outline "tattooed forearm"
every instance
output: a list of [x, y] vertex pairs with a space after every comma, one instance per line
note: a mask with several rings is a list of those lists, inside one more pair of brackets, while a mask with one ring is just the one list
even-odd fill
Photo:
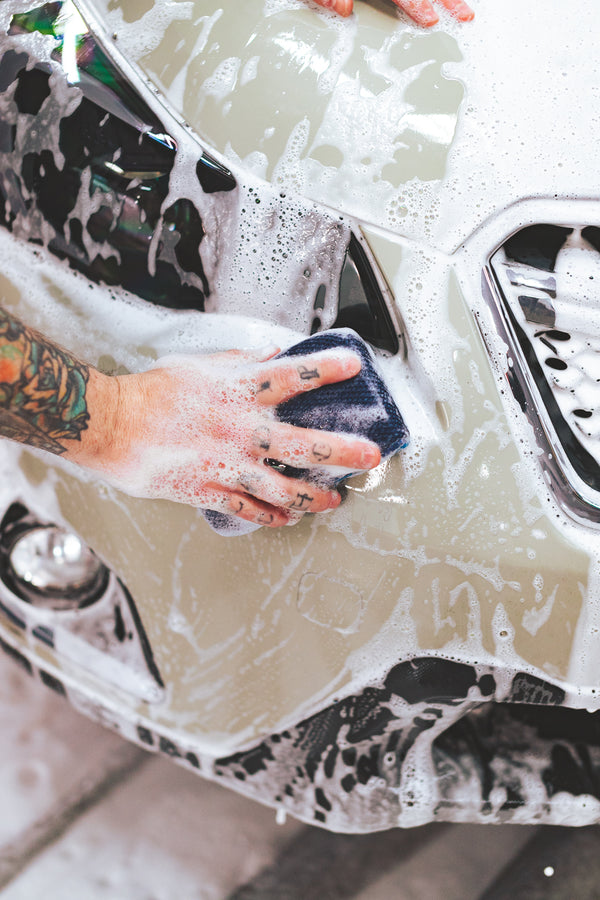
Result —
[[89, 416], [86, 400], [86, 387], [89, 376], [88, 368], [23, 324], [4, 310], [0, 309], [0, 435], [58, 454], [66, 452], [65, 441], [81, 441], [81, 434], [88, 426]]

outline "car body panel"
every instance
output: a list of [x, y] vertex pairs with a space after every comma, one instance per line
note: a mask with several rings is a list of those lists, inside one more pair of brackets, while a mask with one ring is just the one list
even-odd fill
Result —
[[[179, 147], [162, 208], [186, 198], [199, 209], [208, 234], [199, 247], [208, 286], [200, 311], [150, 304], [113, 285], [93, 284], [46, 253], [2, 234], [1, 303], [85, 360], [110, 373], [142, 370], [167, 353], [262, 346], [266, 339], [287, 346], [311, 330], [313, 292], [328, 278], [327, 328], [335, 317], [335, 289], [350, 231], [361, 239], [381, 285], [400, 346], [398, 354], [378, 353], [378, 362], [411, 432], [411, 446], [373, 472], [348, 482], [346, 502], [332, 514], [306, 518], [296, 527], [225, 539], [211, 531], [199, 511], [171, 503], [130, 498], [66, 464], [26, 450], [2, 447], [4, 469], [3, 508], [20, 499], [47, 521], [65, 524], [79, 534], [128, 588], [166, 690], [145, 701], [77, 665], [1, 616], [4, 643], [65, 687], [74, 705], [128, 735], [276, 806], [294, 765], [305, 773], [284, 804], [296, 815], [345, 830], [367, 830], [439, 817], [485, 819], [486, 805], [462, 780], [431, 769], [432, 743], [467, 713], [493, 700], [595, 708], [599, 652], [590, 635], [596, 630], [597, 530], [564, 510], [547, 482], [535, 431], [510, 392], [507, 345], [498, 337], [481, 278], [491, 254], [512, 232], [541, 215], [554, 221], [571, 212], [552, 195], [573, 195], [578, 210], [597, 179], [598, 154], [589, 152], [590, 128], [575, 112], [599, 83], [584, 51], [574, 53], [575, 40], [592, 45], [589, 2], [578, 0], [577, 27], [559, 51], [560, 22], [551, 21], [537, 58], [512, 45], [517, 6], [479, 12], [472, 28], [450, 24], [423, 34], [384, 4], [357, 4], [357, 16], [345, 22], [293, 0], [268, 0], [224, 8], [211, 2], [86, 2], [81, 11]], [[227, 250], [248, 226], [259, 259], [268, 260], [274, 216], [286, 223], [296, 202], [304, 222], [286, 238], [298, 245], [294, 287], [286, 290], [287, 268], [273, 264], [273, 281], [260, 283], [245, 256], [235, 281]], [[214, 201], [198, 188], [194, 172], [202, 148], [230, 170], [236, 185]], [[560, 816], [545, 794], [532, 812], [542, 764], [518, 758], [536, 788], [522, 789], [524, 816]], [[432, 660], [436, 675], [429, 695], [399, 688], [413, 661]], [[336, 783], [326, 801], [313, 817], [315, 782], [322, 775]], [[303, 252], [324, 260], [302, 295]], [[354, 763], [340, 755], [349, 718], [356, 722]], [[538, 28], [535, 9], [518, 9], [522, 40]], [[18, 235], [50, 246], [53, 236], [37, 221]], [[269, 215], [243, 218], [251, 191], [257, 191]], [[36, 34], [20, 44], [48, 63], [49, 51]], [[567, 113], [561, 133], [548, 120], [548, 103]], [[364, 775], [372, 750], [380, 755], [383, 774]], [[67, 120], [80, 95], [70, 84], [62, 114]], [[173, 261], [176, 248], [165, 241], [156, 257]], [[386, 763], [392, 736], [404, 755]], [[346, 791], [348, 768], [365, 790]], [[526, 93], [509, 65], [522, 64]], [[545, 96], [545, 78], [555, 73], [554, 95]], [[598, 811], [592, 802], [587, 814], [575, 803], [580, 822]], [[42, 136], [56, 154], [56, 134]], [[81, 193], [77, 214], [89, 218]], [[456, 678], [456, 693], [439, 688]], [[484, 37], [494, 27], [493, 53]], [[538, 207], [522, 202], [539, 193]]]
[[[225, 539], [210, 531], [196, 511], [164, 501], [138, 501], [79, 477], [65, 466], [49, 467], [60, 514], [117, 572], [138, 602], [163, 676], [173, 685], [167, 709], [151, 711], [168, 726], [185, 729], [229, 751], [267, 732], [277, 731], [331, 699], [351, 692], [353, 684], [376, 680], [404, 655], [434, 653], [469, 662], [503, 660], [509, 669], [517, 661], [565, 684], [590, 561], [537, 501], [533, 489], [524, 501], [517, 478], [520, 466], [501, 407], [488, 401], [496, 387], [482, 343], [454, 278], [447, 270], [449, 315], [455, 327], [452, 355], [456, 382], [461, 384], [461, 428], [452, 429], [453, 405], [447, 402], [450, 422], [445, 433], [437, 417], [427, 423], [439, 443], [422, 462], [419, 444], [378, 471], [349, 483], [349, 500], [340, 511], [276, 533], [265, 530], [243, 538]], [[46, 482], [46, 463], [23, 451], [21, 467], [33, 485]], [[68, 306], [93, 322], [75, 279]], [[105, 348], [117, 361], [127, 356], [113, 333], [104, 335]], [[38, 326], [52, 336], [56, 310], [50, 307], [46, 321], [37, 306]], [[21, 299], [16, 309], [28, 320], [28, 302]], [[370, 236], [381, 260], [376, 237]], [[135, 320], [141, 332], [142, 313]]]
[[450, 253], [490, 216], [525, 197], [593, 197], [600, 174], [600, 161], [595, 150], [598, 124], [591, 111], [596, 107], [598, 75], [594, 28], [595, 6], [591, 0], [578, 0], [568, 8], [568, 29], [560, 2], [544, 6], [542, 29], [538, 6], [510, 0], [499, 10], [484, 3], [471, 23], [460, 25], [442, 11], [442, 25], [428, 32], [413, 25], [403, 13], [382, 2], [357, 4], [353, 16], [346, 21], [303, 0], [251, 0], [240, 8], [205, 0], [175, 3], [117, 3], [93, 0], [92, 6], [102, 32], [136, 64], [191, 126], [216, 149], [270, 180], [366, 221]]

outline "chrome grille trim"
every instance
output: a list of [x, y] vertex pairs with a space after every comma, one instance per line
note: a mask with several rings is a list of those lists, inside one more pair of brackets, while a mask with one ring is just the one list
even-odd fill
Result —
[[[483, 274], [483, 292], [493, 310], [500, 335], [510, 348], [507, 376], [513, 393], [533, 427], [537, 443], [542, 451], [540, 461], [548, 483], [563, 508], [576, 518], [600, 525], [600, 240], [600, 229], [589, 225], [531, 225], [514, 233], [489, 256]], [[540, 240], [539, 249], [532, 240], [522, 254], [515, 250], [520, 236], [537, 229]], [[545, 253], [543, 229], [547, 229], [550, 246]], [[526, 234], [522, 245], [529, 242]]]

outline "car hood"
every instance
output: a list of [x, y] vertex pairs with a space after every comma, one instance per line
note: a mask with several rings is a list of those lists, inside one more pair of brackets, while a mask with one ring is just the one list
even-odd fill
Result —
[[354, 15], [346, 20], [297, 0], [254, 0], [229, 6], [206, 0], [172, 4], [166, 0], [89, 0], [97, 25], [161, 92], [166, 103], [216, 149], [266, 179], [396, 234], [452, 252], [489, 217], [524, 197], [588, 197], [600, 178], [600, 119], [592, 114], [597, 98], [597, 54], [593, 23], [596, 11], [592, 0], [577, 0], [569, 6], [568, 29], [562, 4], [554, 3], [541, 4], [478, 4], [474, 22], [462, 26], [443, 13], [440, 25], [430, 31], [420, 30], [390, 4], [357, 4]]

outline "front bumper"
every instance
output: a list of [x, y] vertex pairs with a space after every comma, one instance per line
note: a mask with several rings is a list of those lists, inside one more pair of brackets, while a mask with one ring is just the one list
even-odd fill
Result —
[[[594, 716], [563, 707], [597, 708], [594, 647], [581, 665], [582, 632], [590, 631], [595, 591], [588, 532], [564, 515], [541, 478], [533, 441], [519, 449], [502, 364], [494, 370], [475, 321], [489, 311], [479, 293], [480, 262], [473, 279], [469, 270], [475, 250], [448, 256], [285, 196], [206, 153], [179, 121], [169, 118], [146, 88], [135, 121], [125, 107], [95, 111], [89, 83], [73, 84], [54, 57], [56, 39], [24, 33], [5, 38], [3, 60], [29, 47], [36, 54], [10, 63], [14, 73], [3, 93], [4, 225], [33, 246], [10, 243], [3, 274], [3, 301], [38, 328], [106, 371], [140, 370], [165, 352], [193, 352], [264, 341], [265, 329], [278, 340], [332, 325], [339, 316], [338, 288], [345, 272], [370, 314], [371, 340], [390, 355], [381, 359], [414, 438], [411, 450], [350, 487], [348, 503], [325, 521], [305, 522], [290, 534], [259, 534], [230, 543], [210, 534], [194, 510], [124, 497], [59, 464], [7, 447], [1, 512], [20, 502], [42, 520], [70, 527], [98, 553], [132, 600], [125, 607], [139, 651], [132, 665], [155, 692], [128, 691], [87, 660], [63, 653], [48, 633], [70, 632], [61, 611], [42, 623], [8, 591], [0, 616], [1, 648], [80, 709], [133, 740], [274, 806], [337, 830], [362, 831], [439, 819], [490, 821], [597, 821]], [[20, 109], [17, 88], [38, 71], [40, 104]], [[574, 721], [585, 721], [585, 761], [569, 738]], [[95, 614], [93, 607], [68, 613], [75, 631]], [[86, 279], [34, 248], [41, 244]], [[524, 730], [521, 708], [539, 707]], [[290, 252], [296, 269], [281, 266], [282, 253]], [[365, 258], [347, 252], [353, 236]], [[65, 186], [62, 208], [51, 181]], [[0, 8], [8, 29], [10, 0]], [[19, 273], [28, 271], [29, 282], [22, 290]], [[116, 617], [113, 594], [105, 601]], [[526, 730], [525, 748], [514, 742]]]

